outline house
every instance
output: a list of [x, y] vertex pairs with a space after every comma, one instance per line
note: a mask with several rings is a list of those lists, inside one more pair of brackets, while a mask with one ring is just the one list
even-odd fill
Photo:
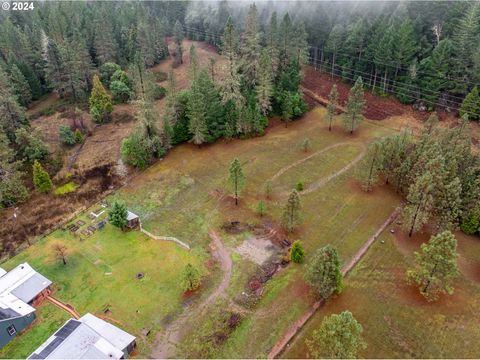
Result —
[[0, 347], [5, 346], [19, 332], [32, 323], [35, 318], [35, 310], [34, 306], [38, 305], [51, 291], [50, 287], [52, 282], [37, 272], [27, 263], [22, 263], [9, 272], [0, 268]]
[[119, 359], [126, 358], [132, 352], [136, 345], [135, 337], [115, 326], [91, 314], [88, 313], [78, 320], [72, 319], [69, 320], [28, 357], [28, 359]]
[[140, 222], [140, 221], [139, 217], [135, 214], [129, 211], [127, 213], [127, 227], [131, 229], [135, 228], [135, 227], [139, 226]]

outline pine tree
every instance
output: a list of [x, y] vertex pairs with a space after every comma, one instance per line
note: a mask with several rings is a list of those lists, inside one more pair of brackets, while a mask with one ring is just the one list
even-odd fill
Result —
[[40, 192], [45, 193], [49, 192], [52, 188], [53, 184], [48, 173], [44, 170], [41, 164], [36, 160], [35, 160], [33, 164], [33, 181], [36, 189]]
[[337, 70], [336, 64], [338, 52], [343, 41], [344, 35], [344, 25], [336, 24], [332, 29], [329, 35], [325, 45], [325, 49], [331, 56], [331, 76], [333, 77]]
[[230, 165], [228, 183], [229, 181], [231, 191], [235, 199], [235, 205], [238, 205], [238, 200], [239, 196], [243, 189], [245, 185], [245, 178], [239, 159], [234, 159]]
[[344, 116], [344, 125], [347, 130], [352, 134], [355, 129], [357, 128], [363, 117], [362, 115], [365, 104], [363, 88], [363, 82], [360, 76], [356, 81], [354, 86], [351, 88], [346, 106], [347, 110]]
[[441, 293], [453, 294], [452, 280], [456, 278], [459, 274], [457, 266], [457, 241], [454, 236], [450, 231], [446, 231], [430, 238], [429, 242], [421, 245], [421, 252], [415, 252], [415, 268], [407, 271], [407, 278], [409, 282], [416, 283], [419, 287], [421, 294], [429, 301], [437, 300]]
[[11, 143], [15, 140], [15, 131], [28, 123], [25, 114], [24, 110], [18, 103], [16, 97], [12, 93], [11, 85], [6, 74], [0, 66], [0, 130], [2, 128]]
[[378, 181], [379, 175], [382, 169], [383, 157], [382, 146], [380, 142], [374, 142], [369, 146], [366, 157], [362, 161], [358, 170], [357, 176], [361, 183], [363, 190], [367, 192], [371, 191]]
[[336, 84], [333, 84], [333, 85], [329, 94], [329, 100], [327, 106], [327, 117], [329, 124], [329, 131], [332, 131], [331, 130], [333, 119], [337, 112], [338, 102], [338, 96], [339, 96]]
[[128, 215], [128, 211], [124, 202], [119, 201], [115, 200], [113, 203], [111, 208], [108, 213], [108, 221], [113, 225], [121, 229], [125, 229], [128, 223], [127, 219]]
[[300, 200], [298, 192], [294, 189], [290, 194], [284, 209], [282, 216], [282, 223], [285, 228], [288, 232], [293, 232], [299, 223], [300, 221], [300, 211], [301, 207]]
[[414, 183], [410, 186], [407, 198], [407, 204], [403, 211], [402, 216], [404, 221], [403, 225], [405, 230], [409, 231], [409, 236], [412, 236], [412, 234], [422, 228], [425, 223], [430, 219], [433, 206], [434, 199], [432, 194], [433, 190], [433, 180], [432, 176], [429, 172], [425, 172], [424, 174], [418, 177]]
[[32, 97], [29, 85], [23, 74], [15, 64], [13, 64], [10, 69], [10, 73], [11, 85], [13, 90], [13, 94], [17, 97], [19, 104], [23, 106], [27, 106], [31, 101]]
[[468, 116], [468, 120], [480, 120], [480, 94], [476, 85], [469, 94], [465, 97], [459, 110], [460, 116]]
[[99, 79], [98, 75], [95, 75], [93, 79], [93, 86], [89, 101], [90, 108], [90, 112], [94, 121], [100, 123], [106, 122], [108, 120], [113, 109], [112, 101]]
[[241, 67], [246, 81], [249, 85], [254, 86], [258, 83], [258, 73], [260, 65], [260, 55], [261, 51], [260, 42], [260, 37], [258, 21], [258, 12], [255, 4], [250, 5], [245, 24], [245, 30], [242, 36], [241, 55], [241, 60], [242, 64]]
[[328, 245], [319, 249], [315, 252], [306, 269], [305, 275], [305, 279], [313, 288], [317, 296], [324, 300], [328, 299], [332, 295], [341, 291], [342, 283], [342, 275], [340, 269], [340, 261], [336, 249], [330, 245]]
[[318, 329], [314, 331], [311, 337], [306, 342], [308, 348], [311, 356], [315, 358], [348, 359], [352, 359], [357, 358], [359, 350], [366, 349], [366, 344], [362, 337], [363, 328], [353, 316], [350, 311], [344, 311], [339, 314], [333, 314], [325, 318]]
[[272, 66], [267, 51], [263, 50], [261, 54], [259, 66], [258, 77], [258, 82], [256, 88], [257, 99], [261, 112], [265, 117], [271, 109], [271, 99], [273, 92], [273, 86], [272, 81], [273, 75], [271, 72]]

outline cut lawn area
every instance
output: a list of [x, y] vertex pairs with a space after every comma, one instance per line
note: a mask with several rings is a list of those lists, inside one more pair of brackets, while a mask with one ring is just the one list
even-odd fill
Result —
[[[22, 262], [28, 261], [35, 269], [53, 281], [55, 291], [53, 296], [73, 306], [82, 315], [87, 312], [103, 317], [138, 337], [138, 354], [146, 356], [149, 344], [141, 334], [142, 328], [160, 330], [166, 318], [173, 316], [181, 310], [183, 299], [180, 285], [181, 273], [186, 263], [192, 263], [206, 272], [203, 263], [208, 257], [199, 246], [189, 252], [174, 243], [153, 240], [138, 231], [123, 232], [108, 224], [102, 229], [82, 241], [67, 231], [58, 230], [2, 265], [7, 271]], [[39, 311], [38, 317], [42, 327], [34, 326], [12, 342], [11, 348], [13, 357], [21, 357], [32, 351], [56, 329], [59, 322], [57, 312]], [[67, 265], [63, 265], [60, 260], [54, 258], [51, 245], [58, 241], [64, 243], [68, 247]], [[141, 272], [145, 276], [141, 279], [137, 279], [136, 274]], [[86, 219], [85, 214], [79, 218]]]
[[[318, 311], [283, 354], [284, 358], [304, 358], [309, 356], [305, 341], [320, 324], [325, 316], [349, 309], [364, 328], [364, 338], [369, 346], [358, 355], [368, 358], [476, 358], [480, 352], [480, 282], [468, 278], [464, 272], [455, 283], [455, 293], [451, 296], [442, 296], [438, 302], [428, 303], [420, 294], [417, 287], [406, 285], [405, 272], [413, 260], [413, 253], [427, 236], [418, 236], [411, 239], [398, 235], [400, 231], [396, 228], [396, 234], [384, 233], [346, 279], [343, 293], [330, 301]], [[457, 233], [458, 249], [461, 258], [469, 256], [468, 249], [475, 245], [478, 256], [479, 239]], [[480, 258], [476, 257], [474, 264], [480, 270]], [[381, 244], [380, 239], [386, 243]]]

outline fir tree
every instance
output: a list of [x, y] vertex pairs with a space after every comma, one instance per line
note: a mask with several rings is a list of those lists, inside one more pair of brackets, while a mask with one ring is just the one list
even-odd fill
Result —
[[99, 77], [96, 74], [93, 79], [93, 86], [89, 101], [90, 108], [90, 112], [94, 121], [100, 123], [106, 122], [109, 119], [110, 115], [113, 110], [112, 100], [108, 94], [100, 81]]
[[128, 223], [127, 219], [128, 213], [125, 203], [115, 200], [113, 203], [111, 208], [108, 213], [108, 221], [113, 225], [121, 229], [125, 229]]
[[332, 124], [334, 116], [336, 115], [338, 104], [338, 96], [339, 96], [336, 84], [334, 84], [331, 89], [330, 93], [329, 94], [329, 100], [327, 106], [327, 117], [329, 125], [329, 131], [331, 131]]
[[469, 94], [464, 99], [459, 110], [460, 116], [467, 116], [469, 120], [480, 120], [480, 95], [477, 87], [475, 86]]
[[265, 215], [266, 211], [266, 207], [264, 201], [260, 200], [257, 204], [257, 206], [256, 210], [259, 216], [260, 215], [262, 217]]
[[33, 164], [33, 182], [37, 191], [44, 193], [48, 192], [52, 189], [53, 185], [49, 175], [43, 168], [41, 164], [36, 160], [35, 160]]
[[289, 232], [293, 232], [299, 223], [300, 221], [300, 211], [301, 207], [300, 200], [298, 192], [294, 189], [290, 194], [284, 209], [282, 216], [282, 223], [285, 228]]
[[21, 162], [15, 160], [15, 155], [13, 150], [9, 146], [9, 140], [0, 128], [0, 208], [2, 207], [11, 206], [17, 203], [26, 200], [28, 196], [28, 192], [24, 184], [22, 179], [24, 175], [21, 170]]
[[457, 259], [457, 254], [456, 249], [457, 245], [457, 241], [454, 236], [450, 231], [446, 231], [430, 238], [429, 242], [421, 245], [421, 252], [415, 252], [415, 268], [407, 271], [407, 278], [409, 282], [416, 283], [419, 287], [421, 293], [427, 300], [432, 301], [437, 300], [441, 293], [453, 294], [452, 280], [458, 276]]
[[179, 20], [178, 19], [175, 23], [173, 30], [173, 36], [176, 47], [175, 53], [176, 55], [176, 63], [181, 64], [183, 63], [183, 49], [182, 44], [184, 37], [184, 32], [183, 27]]
[[360, 76], [356, 81], [354, 86], [351, 88], [346, 106], [347, 110], [344, 116], [344, 124], [345, 128], [353, 135], [353, 132], [358, 126], [362, 119], [363, 115], [362, 115], [365, 104], [362, 79]]
[[238, 200], [239, 196], [243, 189], [245, 185], [245, 178], [239, 159], [234, 159], [230, 165], [228, 183], [229, 181], [231, 191], [235, 199], [235, 205], [238, 205]]
[[193, 135], [191, 140], [194, 144], [199, 145], [207, 141], [208, 134], [207, 117], [207, 105], [204, 101], [204, 90], [201, 86], [199, 79], [198, 78], [193, 80], [191, 88], [189, 100], [187, 110], [187, 115], [189, 119], [189, 132]]
[[13, 64], [10, 69], [10, 73], [11, 85], [13, 90], [13, 94], [17, 97], [19, 104], [23, 106], [27, 106], [31, 102], [32, 96], [29, 85], [23, 74], [15, 64]]

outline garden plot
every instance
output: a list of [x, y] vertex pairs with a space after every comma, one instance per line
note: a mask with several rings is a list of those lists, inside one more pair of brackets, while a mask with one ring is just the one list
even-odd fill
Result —
[[252, 237], [243, 241], [234, 251], [239, 254], [246, 259], [250, 260], [257, 264], [261, 266], [269, 260], [278, 261], [282, 256], [280, 249], [275, 245], [274, 245], [270, 239], [263, 237]]

